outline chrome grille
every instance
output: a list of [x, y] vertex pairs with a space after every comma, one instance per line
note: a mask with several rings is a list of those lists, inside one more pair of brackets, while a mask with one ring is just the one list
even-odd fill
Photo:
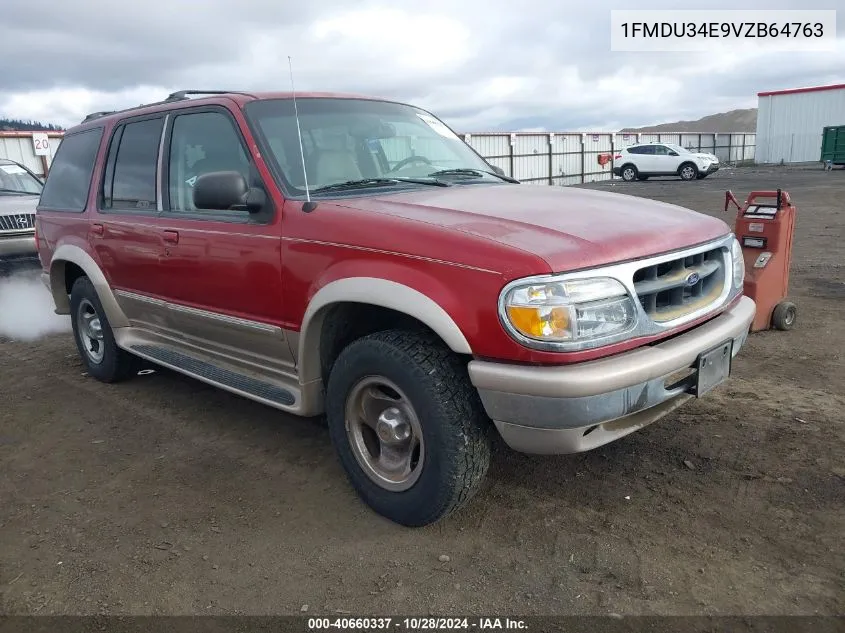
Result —
[[35, 223], [35, 214], [29, 213], [22, 213], [18, 214], [0, 215], [0, 231], [4, 232], [11, 231], [29, 231], [34, 229]]
[[681, 318], [714, 302], [721, 296], [727, 279], [724, 249], [718, 248], [638, 269], [634, 276], [634, 287], [640, 302], [647, 315], [655, 322], [664, 322]]

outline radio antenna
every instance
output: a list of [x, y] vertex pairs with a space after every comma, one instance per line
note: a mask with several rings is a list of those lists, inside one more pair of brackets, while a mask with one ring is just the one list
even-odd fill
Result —
[[292, 61], [290, 56], [288, 56], [289, 64], [291, 85], [295, 112], [295, 117], [297, 128], [298, 137], [303, 173], [305, 183], [306, 201], [309, 208], [311, 201], [306, 169], [304, 151], [300, 123], [298, 115], [298, 111], [294, 81], [292, 66]]

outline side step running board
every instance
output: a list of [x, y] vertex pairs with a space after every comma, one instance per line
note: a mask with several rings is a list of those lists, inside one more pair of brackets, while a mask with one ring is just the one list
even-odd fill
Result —
[[286, 407], [292, 406], [296, 401], [293, 393], [279, 386], [232, 371], [168, 348], [156, 345], [142, 344], [130, 345], [130, 351], [154, 361], [158, 361], [165, 365], [237, 392]]

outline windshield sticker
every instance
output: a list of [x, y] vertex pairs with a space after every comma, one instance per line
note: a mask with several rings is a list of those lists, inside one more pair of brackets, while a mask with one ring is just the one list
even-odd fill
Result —
[[193, 187], [197, 179], [197, 176], [193, 176], [185, 181], [185, 182], [188, 186]]
[[27, 171], [21, 167], [17, 165], [0, 165], [0, 169], [6, 173], [11, 175], [18, 174], [23, 174]]
[[428, 115], [417, 112], [417, 116], [436, 132], [447, 138], [459, 140], [456, 134], [455, 134], [444, 124], [440, 121]]

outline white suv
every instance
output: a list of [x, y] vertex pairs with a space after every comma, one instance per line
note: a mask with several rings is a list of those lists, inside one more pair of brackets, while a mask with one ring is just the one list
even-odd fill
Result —
[[613, 175], [621, 177], [624, 181], [645, 180], [651, 176], [667, 176], [676, 175], [685, 180], [701, 179], [719, 169], [719, 160], [714, 154], [691, 151], [677, 144], [665, 143], [647, 143], [628, 146], [614, 155]]

